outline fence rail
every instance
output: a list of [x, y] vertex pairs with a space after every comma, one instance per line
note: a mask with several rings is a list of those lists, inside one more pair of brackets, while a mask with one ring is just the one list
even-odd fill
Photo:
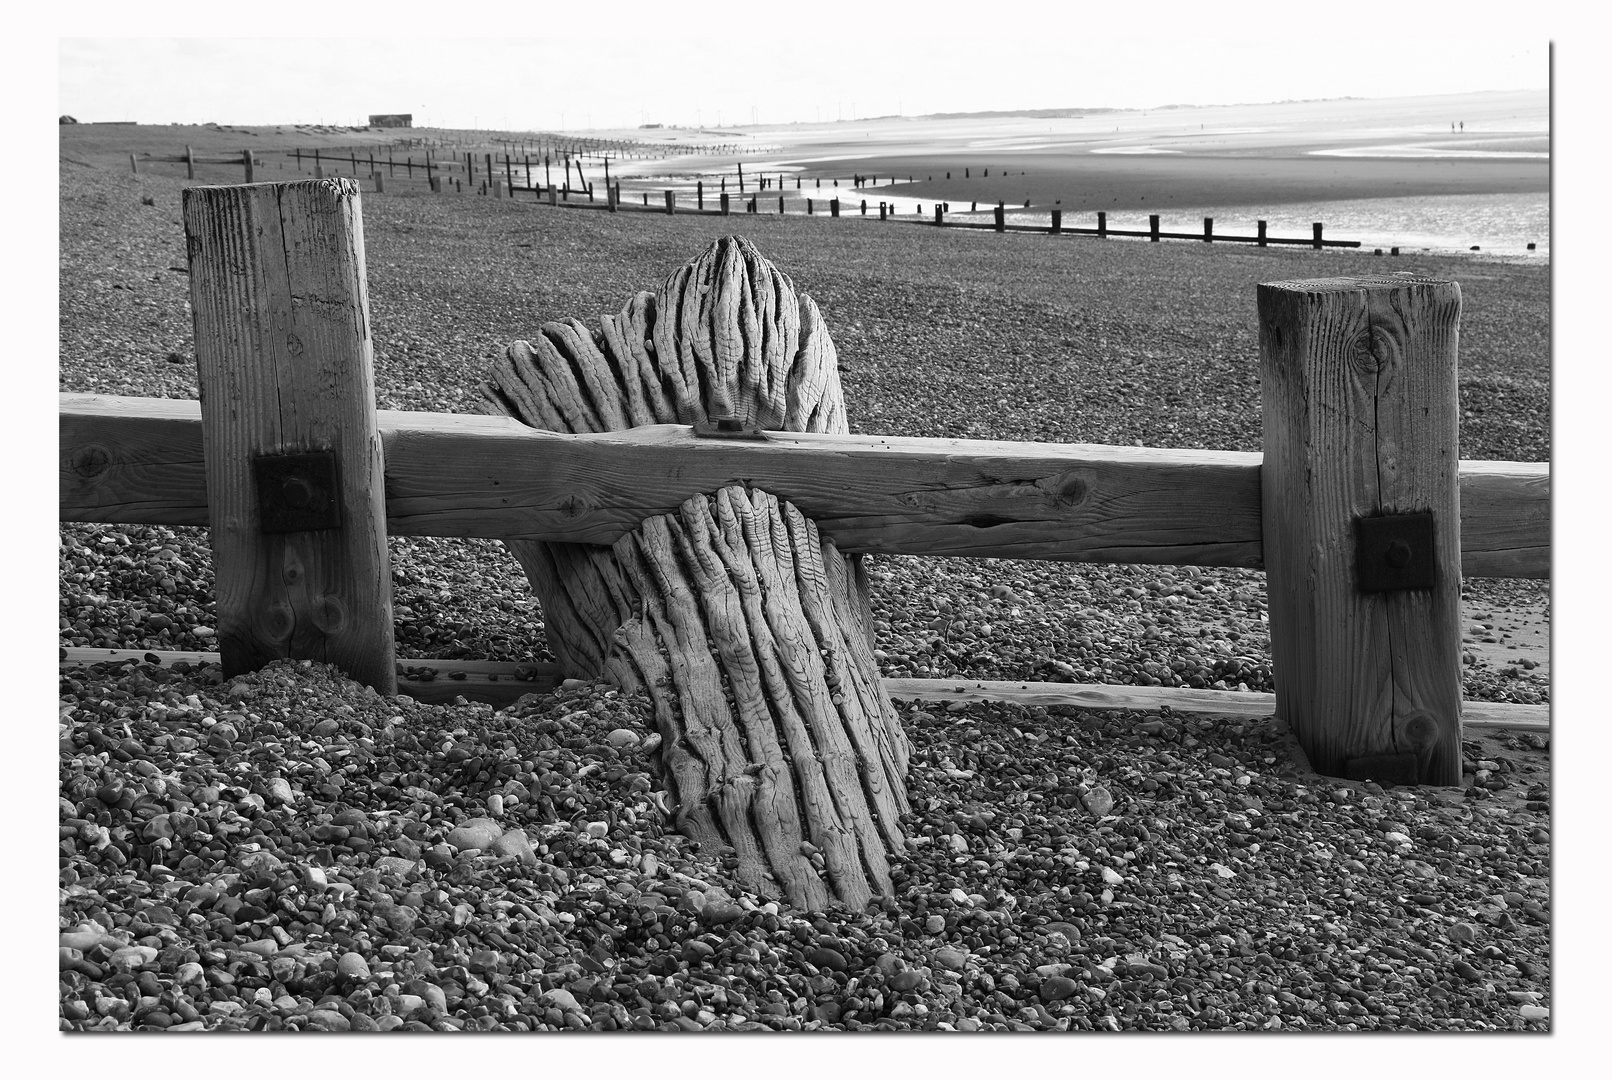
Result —
[[[398, 535], [506, 538], [608, 544], [650, 516], [673, 511], [686, 497], [746, 481], [797, 503], [842, 550], [873, 553], [1262, 568], [1260, 453], [773, 432], [761, 443], [694, 438], [687, 427], [663, 425], [586, 436], [532, 430], [507, 417], [380, 410], [376, 414], [384, 449], [387, 528]], [[209, 518], [200, 404], [196, 401], [62, 394], [59, 405], [60, 517], [65, 521], [205, 527]], [[1461, 572], [1472, 577], [1549, 578], [1549, 464], [1463, 460], [1460, 464]]]

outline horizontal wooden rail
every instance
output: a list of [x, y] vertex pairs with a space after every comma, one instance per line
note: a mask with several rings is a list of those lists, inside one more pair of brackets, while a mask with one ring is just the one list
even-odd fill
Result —
[[[382, 410], [388, 530], [397, 535], [508, 537], [608, 544], [650, 516], [669, 512], [689, 496], [747, 482], [794, 501], [843, 550], [876, 553], [1262, 568], [1260, 453], [774, 432], [763, 442], [695, 438], [688, 427], [663, 425], [595, 435], [560, 435], [531, 429], [505, 417]], [[60, 517], [64, 521], [206, 526], [207, 514], [199, 405], [194, 401], [63, 394], [60, 398]], [[1549, 465], [1544, 463], [1461, 462], [1462, 574], [1473, 577], [1549, 577]]]
[[[889, 695], [899, 701], [970, 702], [1010, 702], [1028, 706], [1062, 705], [1094, 710], [1126, 710], [1156, 712], [1164, 706], [1177, 713], [1264, 719], [1275, 714], [1274, 694], [1127, 685], [899, 678], [882, 680]], [[398, 690], [426, 703], [447, 703], [457, 696], [501, 706], [511, 704], [525, 694], [552, 690], [562, 679], [556, 665], [497, 661], [399, 658]], [[1463, 726], [1469, 728], [1549, 731], [1551, 706], [1465, 700], [1462, 705]], [[60, 667], [140, 661], [169, 666], [180, 660], [193, 665], [218, 663], [218, 653], [84, 648], [62, 648]]]

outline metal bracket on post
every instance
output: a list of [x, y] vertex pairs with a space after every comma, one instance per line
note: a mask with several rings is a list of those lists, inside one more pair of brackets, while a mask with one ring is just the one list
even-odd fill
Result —
[[763, 430], [752, 425], [748, 425], [736, 418], [714, 418], [693, 424], [693, 435], [697, 438], [710, 438], [734, 440], [766, 441], [767, 437]]
[[1417, 513], [1355, 518], [1357, 589], [1366, 593], [1432, 589], [1438, 584], [1433, 513]]
[[254, 479], [257, 490], [261, 533], [276, 534], [341, 528], [338, 464], [335, 451], [326, 451], [256, 456], [253, 460]]

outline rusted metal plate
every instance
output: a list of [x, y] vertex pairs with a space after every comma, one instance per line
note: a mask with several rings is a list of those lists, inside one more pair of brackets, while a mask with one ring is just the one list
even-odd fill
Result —
[[261, 532], [271, 534], [336, 529], [341, 527], [337, 457], [333, 451], [256, 456], [253, 465], [259, 503]]
[[1433, 589], [1437, 582], [1434, 515], [1430, 513], [1418, 513], [1355, 518], [1357, 586], [1362, 593]]

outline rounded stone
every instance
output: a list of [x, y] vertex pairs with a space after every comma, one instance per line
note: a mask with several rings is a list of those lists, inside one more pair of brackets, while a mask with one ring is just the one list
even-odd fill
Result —
[[476, 817], [462, 822], [447, 834], [445, 841], [452, 849], [463, 851], [471, 848], [488, 849], [504, 831], [498, 823], [490, 818]]
[[345, 978], [357, 981], [368, 980], [371, 974], [368, 962], [361, 954], [354, 952], [348, 952], [341, 955], [337, 962], [337, 972]]
[[1039, 992], [1042, 1000], [1050, 1002], [1066, 999], [1076, 993], [1079, 989], [1080, 984], [1066, 976], [1056, 975], [1043, 980], [1040, 985]]

